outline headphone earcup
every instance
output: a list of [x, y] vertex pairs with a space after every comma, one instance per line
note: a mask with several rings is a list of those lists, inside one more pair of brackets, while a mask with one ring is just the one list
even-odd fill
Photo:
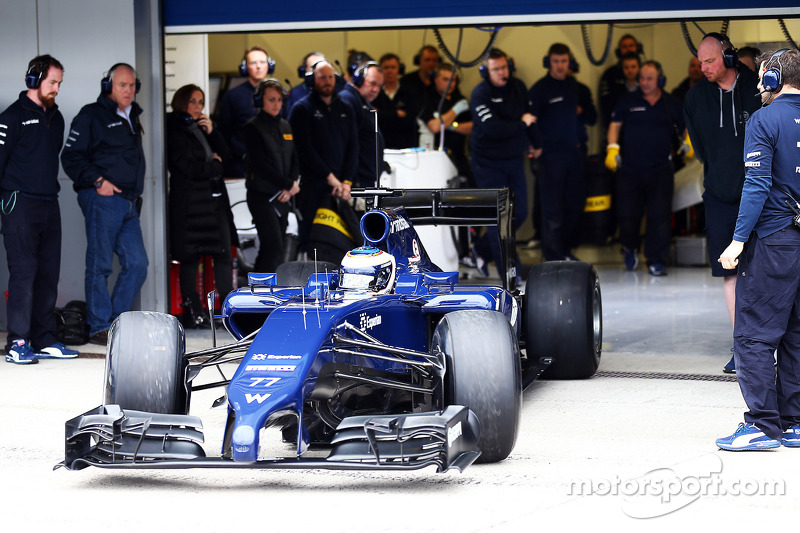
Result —
[[101, 79], [101, 90], [102, 94], [107, 95], [111, 94], [113, 85], [110, 76], [106, 76]]
[[543, 57], [543, 67], [548, 70], [550, 69], [550, 59], [549, 55]]
[[479, 67], [479, 72], [482, 79], [487, 80], [489, 79], [489, 73], [488, 68], [485, 64], [481, 64]]
[[404, 76], [406, 71], [406, 68], [404, 63], [402, 62], [399, 63], [398, 75], [400, 76]]
[[658, 80], [658, 87], [663, 89], [666, 85], [666, 77], [663, 75], [659, 75]]
[[782, 78], [780, 70], [772, 68], [765, 71], [762, 77], [762, 86], [766, 92], [779, 92], [782, 87]]
[[307, 89], [312, 90], [314, 89], [315, 81], [315, 76], [313, 68], [312, 70], [308, 71], [304, 74], [304, 84]]
[[41, 73], [31, 70], [25, 75], [25, 84], [28, 89], [38, 89], [41, 83]]
[[240, 76], [248, 76], [248, 72], [247, 68], [246, 59], [243, 59], [241, 64], [239, 66], [239, 72]]
[[736, 50], [732, 48], [727, 49], [723, 51], [723, 63], [726, 68], [734, 68], [738, 63], [738, 54]]
[[276, 66], [276, 61], [272, 59], [272, 58], [268, 56], [268, 75], [272, 75], [274, 73]]
[[306, 69], [305, 65], [300, 65], [297, 70], [299, 78], [304, 80], [305, 79], [305, 75]]

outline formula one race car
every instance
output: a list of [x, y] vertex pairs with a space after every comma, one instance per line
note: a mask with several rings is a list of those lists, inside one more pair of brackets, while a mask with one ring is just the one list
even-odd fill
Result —
[[[174, 316], [150, 312], [124, 312], [111, 327], [106, 361], [104, 405], [66, 422], [66, 458], [63, 465], [72, 470], [87, 467], [130, 468], [252, 467], [256, 468], [413, 469], [435, 465], [438, 471], [462, 470], [476, 460], [493, 463], [509, 456], [517, 436], [523, 388], [544, 371], [550, 378], [588, 378], [598, 367], [602, 338], [600, 285], [593, 267], [582, 262], [548, 262], [532, 268], [523, 293], [518, 290], [511, 219], [512, 203], [506, 190], [405, 190], [370, 189], [353, 193], [365, 197], [369, 208], [359, 223], [366, 245], [346, 253], [339, 266], [288, 262], [275, 273], [251, 274], [249, 286], [233, 291], [221, 306], [222, 323], [238, 342], [185, 355], [183, 330]], [[503, 253], [503, 287], [460, 284], [458, 272], [443, 272], [431, 262], [412, 224], [485, 225], [498, 233]], [[228, 415], [220, 457], [205, 455], [201, 420], [188, 414], [192, 390], [225, 386]], [[283, 439], [297, 448], [289, 457], [277, 458], [258, 453], [262, 428], [281, 427]], [[231, 378], [205, 385], [192, 385], [201, 370], [241, 360]], [[331, 449], [326, 458], [309, 457], [305, 450], [318, 443]]]

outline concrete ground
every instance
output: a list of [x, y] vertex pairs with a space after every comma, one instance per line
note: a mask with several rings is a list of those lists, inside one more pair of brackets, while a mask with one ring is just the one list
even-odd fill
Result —
[[[116, 531], [221, 531], [259, 529], [271, 531], [528, 531], [551, 526], [586, 526], [603, 530], [674, 530], [679, 527], [726, 529], [792, 525], [800, 505], [800, 450], [781, 448], [773, 451], [732, 453], [717, 450], [713, 439], [734, 432], [745, 408], [735, 379], [720, 373], [730, 354], [731, 333], [722, 298], [721, 283], [702, 268], [672, 268], [666, 278], [652, 278], [642, 269], [627, 273], [619, 268], [616, 250], [608, 252], [608, 260], [580, 249], [577, 256], [596, 263], [603, 290], [604, 347], [599, 374], [585, 381], [537, 381], [525, 392], [521, 426], [515, 449], [508, 459], [495, 465], [473, 465], [463, 473], [437, 474], [431, 469], [409, 473], [368, 473], [313, 471], [193, 470], [157, 471], [51, 470], [63, 457], [63, 422], [101, 403], [103, 359], [84, 357], [71, 361], [46, 360], [33, 367], [0, 365], [0, 468], [4, 481], [0, 490], [0, 524], [30, 531], [72, 531], [81, 528], [112, 528]], [[204, 419], [207, 452], [218, 453], [226, 410], [210, 408], [220, 389], [194, 394], [191, 413]], [[208, 332], [189, 331], [187, 337], [190, 351], [210, 345]], [[291, 451], [272, 434], [270, 453], [286, 454]], [[103, 352], [91, 346], [82, 346], [82, 354]]]

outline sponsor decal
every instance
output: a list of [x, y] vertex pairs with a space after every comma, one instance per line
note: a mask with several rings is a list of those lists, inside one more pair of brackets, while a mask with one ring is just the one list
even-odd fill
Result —
[[247, 365], [244, 371], [248, 371], [287, 372], [292, 372], [296, 370], [296, 365]]
[[462, 427], [462, 422], [460, 421], [452, 427], [448, 428], [447, 433], [448, 448], [452, 446], [455, 441], [462, 436], [463, 432]]
[[269, 387], [278, 382], [282, 378], [276, 377], [250, 377], [251, 383], [248, 387], [255, 387], [259, 386], [264, 387]]
[[412, 251], [413, 255], [409, 259], [413, 262], [419, 261], [421, 259], [419, 245], [416, 239], [412, 239]]
[[24, 121], [20, 124], [24, 126], [35, 124], [39, 124], [39, 119], [29, 119], [31, 120]]
[[107, 125], [107, 128], [111, 128], [119, 126], [122, 126], [122, 121], [118, 121], [120, 122], [112, 123]]
[[495, 97], [491, 98], [491, 101], [495, 103], [501, 103], [503, 102], [503, 98], [501, 97]]
[[251, 356], [251, 360], [256, 361], [261, 361], [269, 359], [272, 360], [298, 360], [303, 357], [299, 355], [279, 355], [258, 353]]
[[366, 312], [360, 315], [360, 329], [365, 330], [373, 329], [372, 328], [381, 324], [382, 320], [381, 315], [377, 315], [372, 317], [368, 317]]
[[747, 161], [749, 162], [745, 162], [745, 167], [760, 167], [760, 162], [756, 161]]
[[794, 119], [796, 124], [800, 124], [800, 118], [796, 118]]
[[390, 232], [393, 233], [407, 229], [411, 226], [406, 219], [402, 218], [398, 218], [391, 221], [391, 228]]
[[584, 209], [584, 212], [595, 212], [609, 210], [611, 207], [611, 194], [605, 195], [593, 196], [587, 197]]
[[283, 139], [289, 141], [293, 140], [293, 135], [290, 133], [284, 133], [283, 135]]
[[331, 227], [336, 230], [345, 235], [352, 240], [354, 240], [342, 218], [335, 212], [331, 210], [323, 208], [319, 208], [316, 212], [313, 224], [319, 224]]
[[248, 393], [244, 395], [248, 404], [249, 404], [256, 400], [260, 404], [272, 395], [268, 393], [262, 394], [252, 394]]
[[646, 108], [644, 107], [631, 107], [630, 109], [629, 107], [629, 112], [642, 112], [646, 111]]
[[[752, 157], [760, 156], [762, 152], [758, 151], [754, 151], [756, 152], [749, 152], [746, 156], [748, 159]], [[800, 143], [798, 143], [798, 146], [800, 146]]]
[[564, 99], [563, 96], [560, 96], [553, 98], [548, 101], [549, 104], [552, 104], [560, 102], [565, 100]]

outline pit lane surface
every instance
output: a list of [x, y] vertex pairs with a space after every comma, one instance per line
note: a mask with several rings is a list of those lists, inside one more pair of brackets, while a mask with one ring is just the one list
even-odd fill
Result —
[[[668, 278], [651, 278], [642, 272], [632, 273], [601, 269], [605, 336], [601, 375], [579, 382], [539, 381], [525, 392], [520, 435], [511, 457], [496, 465], [474, 465], [462, 473], [436, 474], [433, 469], [404, 473], [369, 473], [322, 471], [202, 470], [111, 471], [90, 468], [76, 472], [52, 469], [63, 457], [64, 421], [101, 403], [103, 359], [46, 360], [35, 366], [0, 365], [0, 473], [0, 523], [3, 531], [77, 531], [81, 530], [146, 531], [471, 531], [534, 531], [543, 527], [573, 525], [630, 530], [644, 527], [665, 530], [687, 525], [720, 527], [794, 523], [800, 500], [800, 448], [748, 453], [720, 452], [713, 439], [733, 432], [744, 408], [737, 382], [664, 379], [662, 372], [719, 377], [730, 346], [730, 327], [726, 322], [721, 287], [703, 269], [672, 269]], [[204, 419], [207, 452], [218, 454], [225, 411], [210, 406], [222, 392], [214, 390], [194, 394], [191, 413]], [[270, 453], [291, 453], [274, 432], [268, 435]], [[604, 376], [613, 371], [649, 372], [658, 379]], [[205, 336], [190, 331], [190, 344], [207, 343]]]

